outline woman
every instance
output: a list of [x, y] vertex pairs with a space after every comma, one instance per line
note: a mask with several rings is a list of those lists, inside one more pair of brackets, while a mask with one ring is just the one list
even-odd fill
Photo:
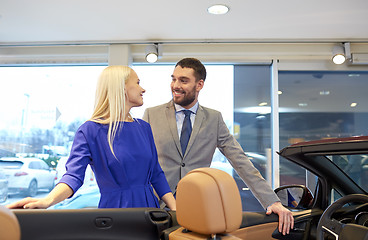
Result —
[[154, 187], [158, 195], [167, 205], [170, 209], [175, 210], [176, 206], [175, 200], [171, 192], [164, 174], [158, 162], [157, 154], [150, 125], [140, 119], [133, 119], [129, 113], [131, 108], [140, 106], [144, 103], [142, 96], [145, 91], [139, 84], [139, 79], [136, 73], [131, 68], [124, 66], [110, 66], [103, 71], [99, 79], [97, 86], [94, 112], [91, 118], [80, 126], [75, 136], [70, 156], [66, 164], [67, 171], [52, 191], [45, 197], [40, 199], [26, 198], [15, 203], [8, 205], [9, 208], [47, 208], [71, 196], [80, 188], [83, 183], [86, 168], [89, 163], [95, 174], [101, 194], [99, 208], [151, 207], [160, 207], [154, 193], [152, 186]]

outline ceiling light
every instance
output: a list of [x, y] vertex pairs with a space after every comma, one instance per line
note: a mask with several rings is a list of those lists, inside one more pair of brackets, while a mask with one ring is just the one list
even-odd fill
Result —
[[327, 90], [323, 90], [322, 92], [321, 90], [319, 94], [322, 95], [329, 95], [330, 93], [331, 92]]
[[225, 6], [227, 5], [219, 4], [214, 5], [210, 6], [207, 10], [210, 14], [221, 15], [221, 14], [225, 14], [229, 11], [229, 7]]
[[267, 104], [267, 102], [262, 102], [258, 104], [260, 105], [258, 106], [266, 106]]
[[309, 105], [306, 103], [299, 103], [298, 105], [301, 107], [305, 107]]
[[146, 52], [145, 50], [146, 55], [145, 57], [147, 62], [152, 63], [156, 62], [158, 60], [159, 54], [159, 45], [157, 44], [151, 44], [146, 47]]
[[352, 102], [350, 106], [352, 107], [356, 107], [357, 105], [358, 104], [354, 102], [353, 104]]
[[280, 89], [278, 92], [278, 95], [282, 95], [283, 93]]
[[345, 55], [345, 50], [343, 46], [344, 45], [338, 44], [340, 45], [335, 45], [333, 48], [333, 54], [332, 61], [336, 64], [343, 64], [345, 61], [346, 60]]

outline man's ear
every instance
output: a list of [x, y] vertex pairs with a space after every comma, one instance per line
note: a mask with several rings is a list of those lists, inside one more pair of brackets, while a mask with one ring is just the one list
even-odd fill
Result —
[[196, 89], [198, 92], [203, 88], [204, 84], [204, 80], [202, 79], [200, 79], [196, 84]]

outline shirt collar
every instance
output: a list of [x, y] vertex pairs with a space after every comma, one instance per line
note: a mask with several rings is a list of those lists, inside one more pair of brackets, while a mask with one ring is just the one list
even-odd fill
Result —
[[179, 105], [175, 103], [174, 104], [176, 113], [177, 113], [183, 110], [189, 110], [193, 113], [196, 114], [199, 105], [198, 100], [195, 105], [189, 109], [186, 109]]

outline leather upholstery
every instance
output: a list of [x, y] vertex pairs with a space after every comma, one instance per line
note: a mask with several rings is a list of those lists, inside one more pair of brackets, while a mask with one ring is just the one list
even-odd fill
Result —
[[13, 212], [7, 208], [3, 206], [0, 206], [0, 239], [3, 240], [20, 240], [21, 236], [21, 232], [18, 220]]
[[[240, 195], [236, 184], [233, 178], [225, 172], [214, 168], [199, 168], [191, 171], [183, 178], [179, 181], [176, 198], [177, 202], [177, 210], [176, 214], [178, 223], [184, 228], [177, 230], [170, 235], [170, 239], [201, 239], [201, 237], [206, 237], [217, 234], [227, 234], [238, 229], [242, 221], [242, 208]], [[183, 232], [183, 229], [189, 230], [189, 233]], [[192, 238], [187, 235], [192, 235]]]

